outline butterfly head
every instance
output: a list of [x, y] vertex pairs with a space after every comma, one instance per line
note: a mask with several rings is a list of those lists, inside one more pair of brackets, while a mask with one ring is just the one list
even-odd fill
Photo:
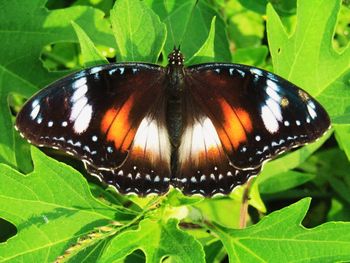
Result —
[[180, 47], [176, 48], [175, 46], [173, 50], [168, 56], [168, 59], [169, 65], [177, 65], [182, 66], [184, 63], [184, 57], [180, 50]]

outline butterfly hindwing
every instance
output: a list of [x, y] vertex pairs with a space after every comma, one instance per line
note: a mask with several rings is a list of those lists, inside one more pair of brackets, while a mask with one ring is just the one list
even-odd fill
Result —
[[212, 196], [216, 194], [229, 194], [236, 186], [244, 184], [251, 176], [256, 175], [260, 170], [260, 166], [252, 170], [241, 170], [234, 167], [226, 154], [213, 123], [211, 119], [204, 113], [202, 105], [199, 105], [189, 92], [185, 97], [185, 104], [186, 118], [180, 145], [178, 152], [178, 170], [173, 183], [187, 195], [199, 194], [206, 196]]
[[107, 183], [116, 187], [118, 191], [124, 194], [133, 193], [143, 196], [153, 193], [160, 194], [164, 194], [169, 190], [170, 180], [170, 160], [171, 148], [163, 114], [161, 104], [156, 102], [154, 109], [159, 109], [156, 115], [153, 110], [143, 119], [138, 127], [131, 146], [128, 152], [128, 155], [124, 162], [117, 168], [109, 169], [97, 169], [93, 166], [87, 165], [88, 171], [97, 176]]
[[214, 63], [192, 66], [187, 69], [187, 85], [198, 104], [205, 105], [204, 110], [213, 122], [226, 153], [234, 166], [241, 169], [253, 169], [260, 166], [264, 160], [269, 159], [286, 150], [316, 140], [330, 127], [329, 117], [320, 104], [304, 91], [287, 81], [271, 73], [255, 68], [239, 65]]

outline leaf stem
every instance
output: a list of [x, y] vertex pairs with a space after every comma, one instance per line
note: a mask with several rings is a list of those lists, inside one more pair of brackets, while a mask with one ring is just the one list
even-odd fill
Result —
[[242, 229], [246, 227], [248, 214], [248, 208], [249, 196], [249, 192], [251, 188], [251, 184], [252, 180], [248, 180], [248, 182], [246, 183], [242, 197], [242, 202], [240, 211], [239, 226]]

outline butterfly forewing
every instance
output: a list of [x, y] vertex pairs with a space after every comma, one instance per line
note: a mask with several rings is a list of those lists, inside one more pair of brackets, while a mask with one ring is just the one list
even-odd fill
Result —
[[97, 167], [113, 168], [118, 166], [125, 160], [128, 149], [131, 145], [137, 129], [143, 118], [149, 110], [154, 100], [162, 94], [159, 83], [163, 81], [164, 73], [162, 68], [154, 66], [139, 64], [132, 64], [128, 65], [118, 64], [91, 68], [72, 75], [56, 82], [40, 92], [27, 102], [17, 117], [16, 126], [25, 137], [33, 143], [40, 146], [46, 146], [61, 149]]
[[323, 108], [308, 94], [291, 83], [275, 75], [260, 69], [233, 64], [212, 63], [194, 66], [187, 69], [187, 85], [198, 104], [205, 105], [203, 108], [212, 121], [218, 133], [221, 142], [230, 160], [235, 167], [242, 169], [253, 169], [260, 166], [264, 160], [269, 159], [286, 150], [316, 140], [329, 128], [330, 122], [327, 114]]

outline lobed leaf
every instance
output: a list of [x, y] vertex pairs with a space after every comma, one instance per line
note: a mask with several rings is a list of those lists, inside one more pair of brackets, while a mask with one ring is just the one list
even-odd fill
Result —
[[141, 249], [146, 254], [146, 262], [159, 262], [166, 257], [170, 257], [175, 262], [204, 262], [205, 255], [204, 254], [203, 248], [198, 241], [188, 234], [178, 228], [176, 220], [170, 220], [167, 222], [163, 222], [160, 220], [143, 219], [140, 223], [138, 229], [125, 232], [115, 237], [110, 243], [102, 257], [100, 262], [112, 262], [124, 258], [124, 257], [137, 249]]
[[242, 230], [238, 230], [230, 229], [217, 225], [212, 229], [220, 238], [228, 253], [230, 262], [329, 262], [350, 261], [350, 223], [340, 222], [330, 222], [311, 229], [307, 229], [301, 225], [303, 219], [310, 204], [310, 199], [306, 198], [290, 206], [275, 212], [265, 217], [257, 224]]
[[14, 224], [17, 228], [17, 234], [4, 243], [0, 243], [0, 262], [7, 262], [19, 261], [28, 262], [34, 258], [38, 262], [52, 262], [81, 237], [86, 235], [98, 227], [106, 225], [112, 221], [125, 218], [126, 214], [121, 211], [118, 212], [110, 207], [103, 204], [92, 197], [87, 183], [78, 172], [66, 165], [47, 157], [36, 148], [32, 148], [32, 155], [34, 163], [34, 171], [27, 175], [21, 174], [4, 164], [0, 164], [0, 217]]

